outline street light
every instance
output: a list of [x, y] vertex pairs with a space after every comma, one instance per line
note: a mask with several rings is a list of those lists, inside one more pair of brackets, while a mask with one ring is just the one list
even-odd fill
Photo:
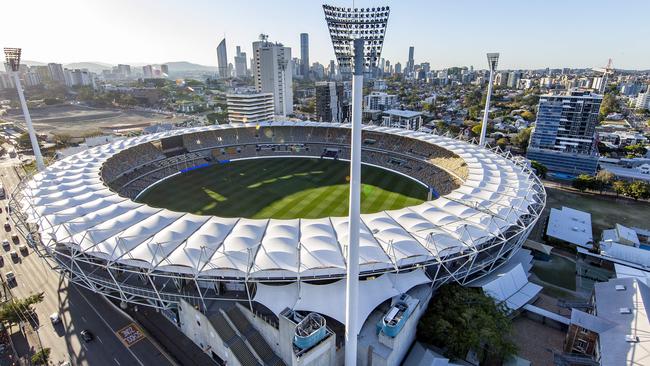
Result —
[[487, 53], [487, 57], [489, 69], [489, 77], [488, 88], [485, 107], [484, 112], [480, 138], [479, 143], [481, 147], [485, 147], [485, 138], [488, 120], [488, 116], [491, 96], [492, 92], [492, 88], [494, 72], [497, 68], [499, 53]]
[[13, 74], [15, 83], [18, 93], [23, 113], [27, 127], [38, 170], [43, 171], [45, 167], [34, 129], [32, 123], [31, 118], [24, 95], [18, 71], [20, 66], [21, 48], [4, 48], [5, 57], [6, 59], [7, 71]]

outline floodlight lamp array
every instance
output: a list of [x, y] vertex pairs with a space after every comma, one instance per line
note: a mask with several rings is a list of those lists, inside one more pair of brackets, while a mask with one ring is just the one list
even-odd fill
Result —
[[12, 71], [16, 72], [19, 71], [20, 62], [21, 54], [21, 49], [19, 48], [4, 48], [6, 63]]
[[376, 67], [381, 55], [382, 48], [389, 15], [389, 7], [359, 8], [346, 8], [327, 5], [323, 5], [325, 17], [332, 41], [336, 58], [342, 74], [350, 74], [352, 69], [353, 49], [353, 40], [360, 38], [364, 40], [364, 66], [367, 68]]
[[496, 70], [498, 62], [499, 57], [499, 53], [488, 53], [487, 56], [488, 61], [488, 65], [490, 69], [490, 71], [492, 71]]

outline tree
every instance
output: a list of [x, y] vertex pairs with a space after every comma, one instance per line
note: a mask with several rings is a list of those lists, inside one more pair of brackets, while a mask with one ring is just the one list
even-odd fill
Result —
[[72, 136], [68, 134], [62, 133], [60, 134], [54, 134], [54, 139], [56, 143], [60, 145], [66, 146], [71, 143], [72, 137]]
[[475, 134], [473, 135], [479, 136], [481, 134], [482, 124], [483, 123], [480, 123], [473, 126], [472, 125], [471, 131]]
[[496, 141], [496, 145], [502, 149], [504, 149], [507, 145], [508, 144], [508, 140], [505, 138], [500, 138]]
[[522, 118], [523, 118], [528, 121], [533, 121], [535, 118], [535, 114], [529, 111], [525, 111], [520, 114]]
[[600, 111], [600, 115], [601, 119], [603, 119], [608, 115], [611, 113], [618, 111], [618, 104], [616, 98], [616, 96], [612, 94], [605, 94], [605, 95], [601, 104]]
[[49, 358], [51, 350], [50, 348], [45, 348], [41, 350], [32, 355], [31, 360], [32, 364], [37, 365], [47, 365], [49, 361]]
[[596, 175], [595, 179], [597, 186], [597, 187], [600, 191], [601, 195], [604, 188], [610, 185], [615, 177], [613, 173], [609, 171], [605, 170], [600, 170]]
[[521, 130], [518, 134], [513, 137], [512, 140], [513, 144], [517, 146], [525, 153], [527, 149], [532, 129], [533, 128], [526, 128]]
[[0, 305], [0, 322], [6, 322], [16, 324], [20, 323], [23, 319], [34, 311], [31, 306], [35, 304], [43, 301], [44, 293], [40, 292], [23, 299], [12, 299]]
[[443, 134], [448, 128], [447, 124], [444, 121], [440, 120], [435, 123], [438, 134]]
[[531, 161], [531, 165], [536, 171], [537, 176], [538, 176], [541, 178], [546, 178], [546, 175], [548, 171], [548, 168], [544, 165], [536, 161]]
[[30, 146], [31, 142], [29, 135], [26, 131], [25, 133], [23, 133], [19, 136], [17, 141], [18, 143], [21, 147], [25, 147]]
[[631, 145], [625, 146], [624, 150], [628, 153], [634, 155], [645, 155], [647, 151], [647, 149], [641, 144], [637, 144], [635, 145]]
[[627, 186], [626, 182], [618, 180], [616, 181], [614, 181], [612, 185], [614, 191], [616, 192], [617, 196], [621, 195], [625, 195], [627, 191]]
[[626, 195], [627, 195], [635, 200], [641, 199], [645, 199], [650, 198], [650, 184], [640, 181], [634, 181], [627, 186], [627, 190]]
[[575, 178], [572, 182], [572, 186], [577, 189], [583, 192], [589, 188], [593, 188], [594, 184], [594, 182], [593, 184], [594, 179], [593, 177], [586, 174], [581, 174]]
[[417, 336], [420, 341], [438, 346], [444, 350], [445, 356], [451, 358], [464, 359], [468, 351], [472, 350], [476, 352], [479, 360], [483, 363], [488, 357], [502, 359], [508, 358], [516, 353], [516, 347], [512, 342], [510, 336], [511, 322], [507, 315], [505, 306], [501, 304], [496, 304], [493, 299], [483, 293], [481, 289], [464, 287], [456, 284], [448, 284], [439, 288], [417, 326]]

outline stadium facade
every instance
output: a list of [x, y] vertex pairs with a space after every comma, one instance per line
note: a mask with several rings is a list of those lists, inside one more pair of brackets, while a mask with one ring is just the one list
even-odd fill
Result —
[[[170, 315], [192, 339], [215, 358], [234, 357], [232, 364], [248, 364], [245, 360], [281, 364], [341, 364], [340, 328], [344, 326], [347, 218], [335, 217], [290, 220], [233, 218], [197, 215], [147, 206], [134, 200], [142, 191], [166, 178], [186, 171], [233, 160], [287, 157], [350, 159], [350, 125], [312, 122], [277, 122], [253, 124], [221, 125], [169, 131], [125, 139], [92, 148], [54, 163], [44, 171], [22, 182], [10, 200], [16, 224], [39, 253], [76, 284], [128, 304], [155, 307]], [[526, 164], [496, 150], [485, 149], [453, 138], [412, 131], [373, 126], [363, 126], [362, 162], [410, 176], [430, 187], [440, 197], [412, 207], [361, 215], [359, 308], [356, 329], [378, 338], [388, 352], [360, 343], [359, 364], [383, 362], [390, 365], [402, 359], [415, 334], [415, 326], [434, 289], [447, 282], [466, 283], [488, 274], [516, 255], [543, 210], [546, 197], [543, 186]], [[384, 312], [393, 317], [385, 323]]]

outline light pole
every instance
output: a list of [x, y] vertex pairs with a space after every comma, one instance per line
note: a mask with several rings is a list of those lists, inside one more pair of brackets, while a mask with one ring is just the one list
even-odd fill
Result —
[[489, 70], [489, 77], [488, 88], [485, 107], [484, 112], [480, 138], [479, 143], [481, 147], [485, 147], [485, 138], [488, 120], [488, 115], [490, 106], [490, 102], [492, 91], [493, 77], [498, 63], [499, 53], [488, 53], [487, 55]]
[[345, 365], [356, 365], [357, 357], [357, 320], [359, 275], [359, 247], [360, 225], [360, 202], [361, 168], [361, 132], [362, 104], [364, 61], [364, 40], [358, 37], [354, 42], [354, 71], [352, 79], [352, 128], [350, 170], [349, 222], [349, 226], [347, 254], [346, 297], [345, 356]]
[[20, 48], [4, 48], [6, 63], [9, 69], [8, 71], [13, 74], [15, 83], [21, 104], [22, 109], [35, 158], [38, 171], [44, 171], [45, 167], [34, 129], [32, 123], [20, 80], [19, 73], [18, 73], [20, 64], [21, 50]]

